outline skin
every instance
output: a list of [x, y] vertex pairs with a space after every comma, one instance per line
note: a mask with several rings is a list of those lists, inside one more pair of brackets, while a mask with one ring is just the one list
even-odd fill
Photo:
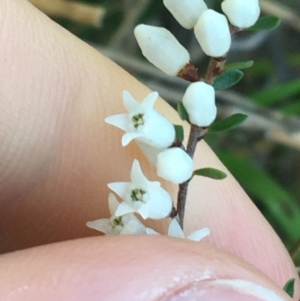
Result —
[[[131, 298], [136, 284], [140, 286], [139, 294], [149, 292], [159, 285], [169, 290], [163, 295], [148, 294], [146, 300], [156, 300], [189, 285], [208, 269], [214, 277], [224, 279], [232, 278], [249, 280], [271, 289], [286, 298], [281, 289], [289, 278], [297, 278], [295, 300], [300, 300], [299, 280], [292, 262], [281, 241], [232, 176], [223, 181], [216, 181], [198, 178], [193, 180], [189, 191], [185, 223], [186, 234], [205, 226], [211, 228], [211, 234], [205, 243], [196, 243], [164, 237], [89, 237], [99, 233], [85, 227], [86, 221], [109, 216], [107, 203], [108, 193], [107, 183], [115, 181], [128, 181], [133, 158], [138, 159], [147, 177], [153, 180], [158, 179], [154, 170], [134, 143], [122, 149], [120, 140], [123, 132], [104, 123], [104, 117], [124, 112], [121, 96], [124, 89], [130, 91], [140, 101], [149, 93], [148, 89], [115, 64], [53, 22], [24, 0], [0, 0], [0, 64], [1, 70], [0, 93], [0, 253], [0, 300], [115, 300]], [[195, 154], [195, 164], [198, 168], [210, 166], [226, 171], [226, 169], [203, 141]], [[155, 108], [175, 124], [181, 123], [176, 114], [161, 98]], [[150, 226], [161, 232], [166, 232], [169, 220], [147, 222]], [[176, 187], [167, 183], [162, 183], [175, 199]], [[175, 286], [172, 279], [176, 273], [184, 280]], [[162, 265], [159, 276], [154, 267]]]

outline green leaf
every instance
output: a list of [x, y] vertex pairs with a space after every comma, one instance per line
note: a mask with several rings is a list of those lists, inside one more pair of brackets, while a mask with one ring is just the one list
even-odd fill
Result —
[[284, 286], [284, 288], [283, 288], [286, 293], [292, 298], [294, 297], [294, 288], [295, 280], [294, 278], [289, 280], [288, 280], [286, 284]]
[[214, 179], [219, 180], [225, 179], [227, 175], [223, 172], [217, 169], [211, 168], [203, 168], [194, 171], [194, 175], [202, 176]]
[[232, 129], [236, 127], [245, 121], [248, 117], [247, 115], [239, 113], [235, 114], [234, 114], [220, 121], [217, 121], [212, 124], [209, 128], [209, 133], [214, 133], [231, 130]]
[[264, 106], [271, 105], [281, 100], [297, 95], [300, 91], [300, 79], [298, 79], [289, 82], [277, 85], [259, 92], [255, 93], [249, 97], [259, 104]]
[[187, 112], [182, 102], [179, 102], [177, 105], [177, 111], [181, 119], [185, 121], [185, 120], [188, 121], [189, 121], [189, 117]]
[[[290, 250], [290, 254], [295, 265], [298, 266], [298, 265], [300, 266], [300, 236], [299, 239], [297, 241]], [[299, 268], [300, 271], [300, 267]]]
[[174, 125], [176, 136], [176, 138], [182, 142], [184, 139], [184, 131], [183, 126], [179, 125]]
[[225, 70], [230, 70], [237, 69], [242, 70], [240, 69], [245, 69], [249, 68], [253, 66], [254, 62], [253, 60], [248, 60], [250, 61], [240, 62], [236, 62], [228, 64], [225, 66]]
[[216, 91], [217, 90], [221, 90], [226, 89], [238, 83], [243, 77], [243, 72], [239, 70], [227, 70], [222, 73], [217, 77], [216, 78], [213, 85]]
[[284, 234], [287, 243], [291, 244], [299, 238], [299, 233], [294, 229], [300, 229], [300, 206], [297, 204], [292, 195], [279, 184], [268, 174], [263, 170], [258, 167], [251, 161], [247, 158], [235, 153], [222, 151], [216, 153], [220, 159], [234, 176], [251, 196], [259, 201], [261, 206], [265, 207], [269, 213], [270, 219], [275, 220], [278, 227]]
[[247, 28], [247, 30], [253, 30], [258, 31], [267, 30], [271, 30], [275, 29], [279, 26], [280, 22], [280, 18], [276, 16], [266, 16], [258, 19], [258, 21], [251, 27]]
[[298, 100], [297, 100], [293, 102], [289, 104], [288, 104], [283, 108], [281, 109], [284, 114], [289, 115], [300, 115], [300, 101]]

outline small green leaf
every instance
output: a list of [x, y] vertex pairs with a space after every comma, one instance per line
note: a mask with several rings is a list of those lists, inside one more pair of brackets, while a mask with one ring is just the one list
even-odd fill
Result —
[[251, 27], [247, 28], [247, 30], [253, 30], [257, 31], [268, 30], [272, 30], [278, 27], [280, 23], [280, 18], [276, 16], [266, 16], [258, 19], [258, 21]]
[[188, 121], [189, 121], [189, 117], [187, 112], [182, 102], [179, 102], [177, 105], [177, 111], [181, 119], [185, 121], [185, 120]]
[[245, 69], [249, 68], [253, 66], [254, 62], [253, 60], [248, 60], [250, 61], [240, 62], [233, 62], [235, 63], [228, 64], [225, 66], [225, 70], [230, 70], [237, 69], [242, 70], [240, 69]]
[[231, 130], [232, 129], [236, 127], [245, 121], [248, 117], [247, 115], [239, 113], [235, 114], [234, 114], [222, 120], [214, 122], [209, 128], [209, 133], [214, 133]]
[[183, 126], [179, 125], [174, 125], [176, 136], [176, 138], [182, 142], [184, 139], [184, 131]]
[[223, 172], [217, 169], [211, 168], [203, 168], [194, 171], [194, 175], [202, 176], [214, 179], [219, 180], [225, 179], [227, 175]]
[[243, 72], [235, 69], [236, 70], [229, 70], [225, 71], [222, 73], [217, 77], [216, 78], [213, 85], [214, 86], [215, 90], [221, 90], [226, 89], [236, 84], [241, 80], [243, 76]]
[[283, 288], [286, 293], [292, 298], [294, 297], [294, 288], [295, 280], [294, 278], [289, 280], [288, 280], [286, 284], [284, 286], [284, 288]]

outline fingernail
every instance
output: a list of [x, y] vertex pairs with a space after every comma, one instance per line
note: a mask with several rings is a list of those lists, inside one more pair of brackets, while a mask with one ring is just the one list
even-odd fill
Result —
[[219, 301], [265, 301], [283, 301], [282, 298], [272, 291], [266, 288], [251, 282], [237, 279], [231, 280], [219, 280], [207, 281], [199, 282], [186, 289], [177, 292], [172, 296], [165, 300], [166, 301]]

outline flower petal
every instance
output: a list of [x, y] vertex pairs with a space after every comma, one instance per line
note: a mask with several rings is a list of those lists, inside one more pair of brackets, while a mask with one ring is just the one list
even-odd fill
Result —
[[157, 92], [151, 92], [143, 101], [142, 105], [144, 106], [145, 110], [152, 110], [155, 102], [157, 100], [158, 96], [159, 96]]
[[99, 220], [90, 221], [86, 223], [86, 226], [93, 229], [97, 230], [106, 234], [110, 234], [113, 233], [113, 230], [110, 224], [110, 219], [97, 219]]
[[135, 219], [131, 219], [124, 227], [120, 234], [142, 234], [146, 233], [146, 229], [144, 225], [136, 218]]
[[159, 188], [153, 191], [149, 190], [150, 198], [148, 202], [149, 206], [149, 208], [148, 217], [152, 219], [161, 219], [167, 217], [170, 213], [172, 209], [172, 200], [170, 196], [167, 191], [166, 191], [160, 187]]
[[197, 230], [193, 232], [189, 235], [188, 235], [187, 239], [195, 241], [198, 241], [202, 240], [202, 239], [210, 234], [210, 230], [207, 228], [203, 228], [199, 230]]
[[139, 161], [135, 159], [133, 162], [131, 172], [131, 181], [134, 185], [144, 187], [146, 186], [147, 187], [149, 182], [147, 178], [144, 175], [141, 169], [141, 167]]
[[149, 217], [149, 203], [146, 203], [142, 205], [137, 211], [142, 217], [144, 219], [150, 218]]
[[171, 146], [175, 139], [176, 135], [174, 125], [170, 121], [154, 110], [148, 110], [146, 115], [144, 127], [140, 131], [144, 134], [139, 140], [156, 148], [165, 148]]
[[128, 114], [119, 114], [111, 116], [105, 118], [105, 122], [109, 124], [113, 125], [123, 130], [123, 131], [127, 131], [128, 123], [128, 117], [127, 119]]
[[156, 166], [157, 162], [157, 158], [158, 154], [166, 149], [167, 148], [156, 148], [150, 145], [143, 142], [137, 140], [136, 142], [139, 147], [142, 151], [150, 163], [154, 166]]
[[142, 136], [142, 134], [141, 133], [133, 132], [135, 133], [129, 132], [127, 133], [125, 133], [122, 138], [122, 146], [126, 146], [127, 145], [133, 140], [137, 138]]
[[169, 226], [168, 233], [168, 235], [172, 237], [185, 238], [183, 231], [180, 226], [176, 219], [174, 218], [171, 222]]
[[141, 104], [137, 101], [135, 99], [128, 91], [124, 90], [123, 93], [123, 101], [124, 105], [126, 108], [128, 112], [137, 111], [141, 106]]
[[118, 207], [115, 213], [115, 217], [116, 216], [118, 217], [126, 214], [135, 212], [135, 209], [132, 207], [127, 203], [123, 201]]
[[108, 202], [110, 213], [113, 217], [114, 216], [118, 206], [119, 206], [120, 203], [119, 202], [116, 198], [114, 194], [112, 193], [109, 194]]
[[122, 198], [124, 198], [124, 197], [127, 193], [131, 184], [132, 183], [124, 182], [112, 182], [114, 183], [109, 183], [107, 186], [119, 196]]

